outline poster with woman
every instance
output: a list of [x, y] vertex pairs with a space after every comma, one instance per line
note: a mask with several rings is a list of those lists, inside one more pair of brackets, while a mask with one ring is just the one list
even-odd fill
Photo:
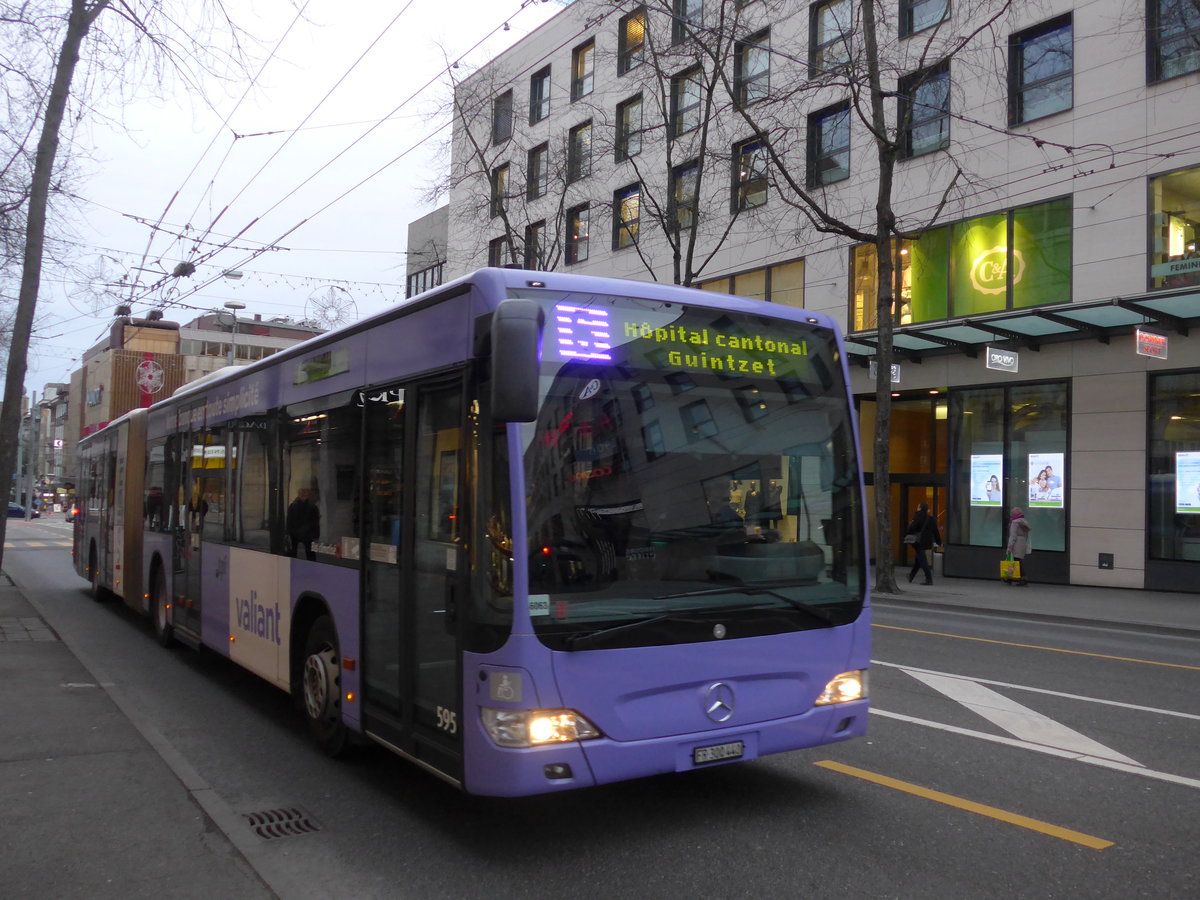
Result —
[[971, 506], [986, 507], [1000, 507], [1002, 503], [1003, 458], [1001, 454], [978, 454], [971, 456]]
[[1063, 508], [1065, 492], [1063, 479], [1064, 453], [1030, 453], [1028, 457], [1029, 473], [1029, 495], [1027, 505], [1031, 508]]

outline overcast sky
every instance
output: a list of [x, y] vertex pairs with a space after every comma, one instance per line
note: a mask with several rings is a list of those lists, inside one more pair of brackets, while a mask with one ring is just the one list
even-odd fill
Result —
[[[297, 22], [264, 68], [256, 90], [239, 105], [246, 82], [217, 87], [212, 94], [215, 111], [185, 94], [125, 106], [119, 113], [125, 129], [91, 129], [79, 219], [71, 229], [79, 258], [101, 269], [110, 282], [134, 276], [151, 285], [180, 263], [246, 232], [190, 275], [154, 292], [132, 291], [134, 316], [167, 302], [166, 318], [185, 322], [232, 299], [247, 304], [242, 315], [311, 317], [319, 300], [329, 296], [351, 300], [359, 318], [403, 299], [406, 224], [433, 209], [422, 197], [446, 162], [436, 130], [446, 120], [432, 118], [438, 101], [448, 96], [444, 54], [463, 61], [463, 74], [519, 39], [562, 8], [560, 0], [419, 0], [346, 4], [345, 0], [308, 0], [305, 21]], [[85, 294], [47, 274], [38, 309], [25, 391], [41, 393], [45, 382], [67, 382], [84, 352], [105, 334], [117, 303]], [[285, 0], [228, 4], [235, 17], [252, 8], [263, 18], [246, 26], [264, 40], [263, 60], [295, 17], [295, 6]], [[276, 242], [283, 247], [251, 259], [254, 249]], [[244, 273], [239, 281], [220, 277], [228, 269]]]

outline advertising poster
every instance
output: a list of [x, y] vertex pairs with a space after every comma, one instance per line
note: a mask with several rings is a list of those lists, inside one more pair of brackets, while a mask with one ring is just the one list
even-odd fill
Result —
[[1182, 451], [1176, 453], [1176, 512], [1180, 514], [1200, 514], [1200, 451]]
[[1030, 453], [1028, 457], [1029, 471], [1029, 488], [1028, 507], [1033, 508], [1063, 508], [1065, 492], [1062, 474], [1064, 462], [1064, 453]]
[[[971, 466], [971, 507], [1000, 507], [1002, 503], [1003, 463], [1001, 454], [979, 454], [970, 456]], [[1200, 505], [1196, 510], [1200, 513]]]

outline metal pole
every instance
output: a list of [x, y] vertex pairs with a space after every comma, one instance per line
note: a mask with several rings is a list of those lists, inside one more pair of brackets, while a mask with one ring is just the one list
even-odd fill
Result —
[[27, 453], [27, 471], [24, 478], [25, 490], [25, 519], [28, 523], [32, 518], [34, 477], [34, 469], [36, 465], [37, 449], [37, 421], [36, 417], [37, 403], [36, 399], [37, 395], [35, 390], [31, 393], [30, 414], [30, 423], [28, 431], [29, 447]]

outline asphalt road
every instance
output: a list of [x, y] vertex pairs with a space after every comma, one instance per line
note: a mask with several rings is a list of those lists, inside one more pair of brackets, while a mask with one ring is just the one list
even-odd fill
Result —
[[37, 600], [67, 644], [98, 665], [127, 701], [236, 813], [298, 808], [318, 830], [254, 843], [250, 862], [283, 897], [880, 897], [1200, 897], [1200, 640], [1124, 629], [1070, 625], [955, 611], [876, 606], [871, 690], [874, 712], [867, 739], [748, 763], [554, 796], [509, 800], [469, 798], [378, 748], [365, 747], [348, 762], [327, 760], [311, 746], [285, 695], [211, 654], [159, 648], [146, 625], [116, 604], [95, 604], [71, 569], [66, 522], [45, 520], [10, 529], [4, 569]]

